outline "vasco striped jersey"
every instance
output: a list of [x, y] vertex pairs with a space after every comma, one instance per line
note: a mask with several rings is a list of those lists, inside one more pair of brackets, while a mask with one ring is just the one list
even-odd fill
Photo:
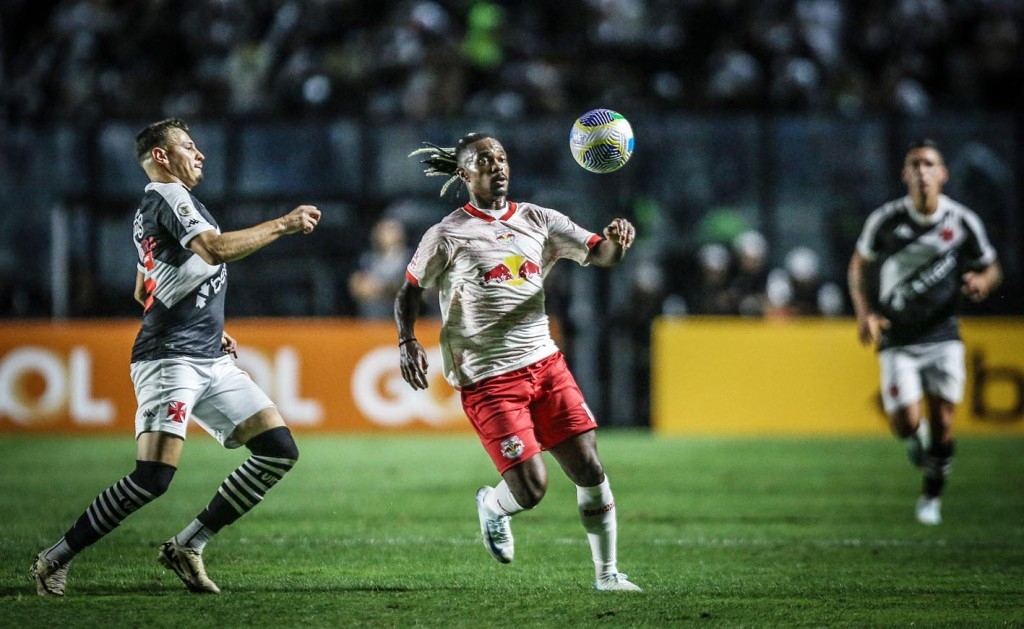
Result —
[[468, 204], [448, 215], [424, 234], [407, 268], [406, 277], [411, 283], [426, 288], [438, 285], [442, 319], [441, 343], [444, 374], [447, 381], [457, 388], [529, 365], [558, 351], [550, 333], [542, 281], [558, 259], [565, 258], [584, 265], [590, 250], [603, 238], [581, 227], [559, 212], [531, 204], [510, 202], [506, 213], [496, 218]]
[[134, 218], [133, 235], [139, 257], [138, 268], [144, 275], [147, 295], [141, 328], [137, 335], [132, 351], [132, 362], [179, 356], [214, 358], [222, 355], [221, 342], [224, 325], [224, 299], [227, 281], [226, 265], [210, 265], [187, 247], [188, 243], [200, 232], [220, 229], [203, 204], [182, 184], [152, 182], [146, 186], [144, 195]]
[[964, 272], [983, 268], [996, 261], [996, 253], [978, 216], [970, 209], [941, 194], [936, 212], [928, 217], [914, 209], [909, 196], [891, 201], [870, 213], [857, 243], [857, 251], [877, 268], [877, 294], [873, 296], [879, 311], [891, 321], [891, 327], [883, 332], [881, 348], [960, 339], [955, 317], [962, 303], [961, 278]]

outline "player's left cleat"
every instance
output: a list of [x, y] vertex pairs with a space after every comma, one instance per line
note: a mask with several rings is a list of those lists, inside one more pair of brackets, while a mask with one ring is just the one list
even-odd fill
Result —
[[941, 499], [938, 497], [927, 497], [922, 495], [918, 499], [915, 512], [917, 520], [922, 524], [934, 526], [941, 523]]
[[45, 558], [44, 552], [40, 552], [29, 569], [36, 583], [37, 593], [41, 596], [51, 595], [56, 596], [64, 596], [67, 574], [71, 562], [62, 565], [54, 561], [50, 561]]
[[207, 576], [202, 558], [201, 551], [187, 547], [179, 546], [173, 537], [161, 545], [158, 552], [158, 562], [163, 566], [176, 574], [192, 593], [220, 593], [219, 587]]
[[627, 575], [617, 572], [602, 575], [595, 580], [594, 589], [601, 591], [621, 591], [642, 592], [641, 588], [628, 580]]

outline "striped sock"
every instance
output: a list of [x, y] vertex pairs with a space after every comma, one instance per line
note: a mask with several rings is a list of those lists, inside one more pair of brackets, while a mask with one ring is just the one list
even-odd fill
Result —
[[[225, 479], [211, 501], [196, 519], [213, 533], [234, 522], [261, 502], [269, 490], [292, 468], [296, 461], [292, 459], [253, 454]], [[187, 539], [192, 537], [187, 528], [179, 535], [181, 539]]]
[[175, 472], [174, 466], [155, 462], [137, 461], [135, 470], [112, 485], [98, 495], [79, 518], [65, 534], [64, 538], [69, 548], [76, 553], [91, 545], [112, 531], [131, 514], [163, 494], [169, 485]]

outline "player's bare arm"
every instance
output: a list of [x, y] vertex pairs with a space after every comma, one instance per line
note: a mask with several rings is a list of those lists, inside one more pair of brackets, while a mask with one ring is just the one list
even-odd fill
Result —
[[214, 230], [208, 230], [197, 235], [189, 244], [189, 248], [211, 265], [226, 263], [243, 258], [269, 244], [284, 235], [302, 232], [309, 235], [316, 227], [321, 217], [321, 211], [312, 205], [300, 205], [284, 216], [245, 229], [219, 234]]
[[987, 298], [991, 291], [998, 287], [1002, 280], [1003, 275], [1001, 266], [998, 262], [994, 262], [978, 272], [967, 272], [963, 274], [962, 279], [963, 283], [962, 288], [962, 293], [976, 303]]
[[420, 287], [406, 280], [403, 284], [396, 295], [395, 306], [395, 319], [398, 330], [400, 357], [400, 366], [403, 379], [414, 389], [420, 390], [428, 388], [427, 375], [428, 364], [425, 351], [415, 336], [415, 326], [418, 316], [424, 290]]
[[851, 259], [848, 270], [848, 282], [850, 295], [857, 321], [858, 337], [862, 345], [870, 345], [877, 346], [881, 339], [881, 331], [889, 326], [889, 322], [886, 318], [871, 310], [864, 285], [864, 268], [867, 261], [860, 253], [855, 251]]
[[625, 253], [632, 245], [635, 239], [635, 227], [625, 218], [615, 218], [603, 231], [604, 239], [594, 246], [588, 257], [589, 262], [597, 266], [607, 267], [615, 265], [624, 257]]
[[137, 271], [133, 295], [135, 300], [142, 305], [145, 306], [148, 296], [148, 292], [145, 287], [145, 277], [143, 273]]

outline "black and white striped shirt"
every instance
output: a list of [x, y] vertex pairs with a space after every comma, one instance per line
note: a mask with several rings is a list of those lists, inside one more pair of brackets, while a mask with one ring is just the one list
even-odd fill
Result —
[[153, 183], [147, 185], [133, 223], [133, 235], [138, 254], [138, 270], [144, 274], [148, 298], [146, 303], [141, 327], [132, 350], [132, 362], [179, 356], [202, 358], [214, 358], [222, 355], [221, 342], [224, 325], [224, 307], [227, 279], [226, 264], [210, 265], [188, 248], [188, 243], [201, 232], [220, 228], [202, 203], [181, 183]]
[[961, 280], [963, 272], [981, 269], [996, 261], [997, 255], [978, 216], [970, 209], [944, 195], [940, 195], [936, 212], [930, 216], [917, 212], [908, 196], [891, 201], [873, 211], [867, 219], [856, 246], [859, 253], [877, 268], [877, 294], [872, 295], [875, 307], [891, 321], [891, 328], [883, 332], [881, 348], [960, 339], [956, 316], [962, 303]]

